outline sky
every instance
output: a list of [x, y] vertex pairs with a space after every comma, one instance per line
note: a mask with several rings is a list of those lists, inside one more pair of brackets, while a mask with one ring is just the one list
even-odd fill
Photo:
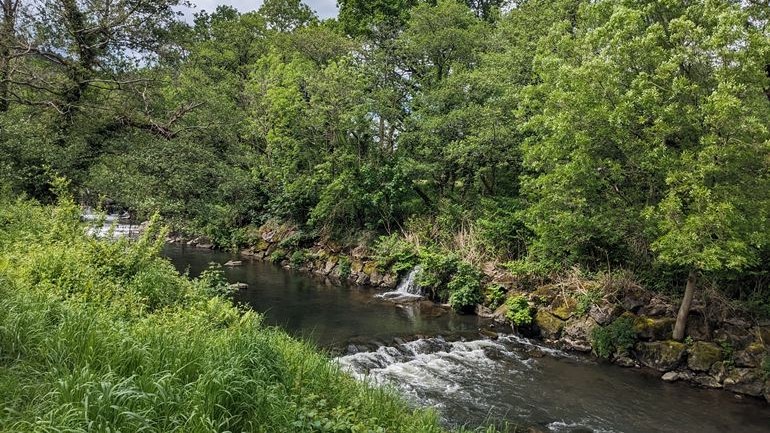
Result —
[[[195, 5], [194, 11], [198, 11], [205, 10], [211, 12], [219, 5], [226, 4], [234, 7], [243, 12], [245, 12], [258, 9], [263, 2], [260, 0], [191, 0], [191, 4]], [[310, 6], [317, 13], [320, 18], [325, 18], [332, 17], [337, 15], [337, 8], [336, 4], [337, 0], [304, 0], [304, 2]]]

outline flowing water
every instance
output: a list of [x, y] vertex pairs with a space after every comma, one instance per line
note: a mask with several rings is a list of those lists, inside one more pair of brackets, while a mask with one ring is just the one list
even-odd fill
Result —
[[377, 295], [378, 297], [396, 302], [412, 301], [423, 297], [422, 290], [417, 281], [417, 279], [421, 271], [421, 267], [417, 266], [406, 275], [394, 291], [387, 292]]
[[[724, 432], [747, 433], [770, 433], [770, 405], [748, 398], [737, 398], [729, 393], [692, 388], [687, 384], [662, 382], [655, 373], [629, 370], [540, 346], [532, 341], [509, 335], [492, 340], [481, 336], [478, 330], [489, 327], [490, 323], [474, 316], [461, 316], [420, 301], [405, 305], [378, 297], [378, 291], [325, 282], [266, 263], [245, 262], [243, 266], [225, 270], [230, 281], [247, 283], [250, 287], [235, 294], [236, 300], [264, 313], [267, 323], [282, 327], [295, 336], [307, 338], [341, 355], [337, 359], [343, 368], [361, 379], [396, 388], [414, 405], [435, 407], [449, 426], [507, 422], [518, 426], [535, 427], [543, 432], [710, 433]], [[235, 257], [222, 252], [196, 249], [179, 245], [169, 245], [164, 252], [179, 269], [195, 276], [211, 262], [224, 263]]]

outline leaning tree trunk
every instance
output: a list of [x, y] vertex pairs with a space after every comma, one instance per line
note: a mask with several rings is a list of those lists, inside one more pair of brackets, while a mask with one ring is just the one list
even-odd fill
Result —
[[679, 341], [683, 340], [685, 336], [685, 329], [689, 313], [693, 299], [697, 280], [697, 271], [691, 270], [688, 276], [685, 292], [677, 317], [673, 333], [673, 339]]

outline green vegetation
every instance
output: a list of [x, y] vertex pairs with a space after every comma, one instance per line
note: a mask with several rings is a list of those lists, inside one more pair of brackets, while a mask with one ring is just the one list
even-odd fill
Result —
[[683, 297], [673, 336], [681, 341], [693, 297], [706, 286], [760, 317], [770, 312], [770, 174], [770, 3], [761, 1], [711, 0], [674, 1], [636, 0], [487, 0], [341, 0], [339, 17], [322, 21], [300, 0], [269, 0], [257, 11], [241, 13], [227, 5], [198, 13], [192, 23], [180, 22], [174, 11], [180, 0], [87, 1], [81, 2], [19, 0], [4, 9], [0, 27], [0, 185], [11, 193], [50, 203], [54, 197], [48, 182], [53, 175], [71, 179], [70, 192], [82, 203], [131, 212], [141, 219], [158, 213], [178, 231], [209, 237], [218, 246], [233, 248], [257, 241], [258, 228], [268, 222], [290, 225], [299, 233], [270, 257], [277, 262], [315, 238], [353, 245], [360, 240], [376, 251], [379, 267], [402, 275], [424, 260], [431, 296], [464, 311], [485, 298], [480, 282], [467, 265], [504, 264], [523, 282], [552, 280], [577, 268], [589, 274], [627, 270], [642, 287]]
[[484, 299], [484, 304], [491, 309], [496, 309], [505, 303], [506, 299], [506, 293], [505, 289], [501, 286], [496, 284], [488, 285], [485, 290]]
[[338, 263], [340, 278], [346, 279], [350, 276], [352, 268], [352, 264], [350, 259], [346, 256], [341, 256]]
[[195, 281], [176, 273], [171, 264], [157, 255], [165, 236], [157, 223], [137, 242], [96, 240], [85, 235], [78, 207], [68, 200], [57, 207], [44, 207], [29, 201], [0, 201], [0, 382], [0, 431], [132, 431], [169, 432], [267, 431], [284, 432], [441, 432], [436, 415], [429, 412], [410, 410], [387, 390], [369, 387], [341, 373], [337, 367], [308, 344], [293, 340], [279, 330], [264, 326], [259, 315], [234, 308], [229, 300], [216, 295], [227, 288], [220, 269], [210, 269]]
[[577, 297], [576, 313], [580, 316], [585, 316], [590, 311], [591, 307], [598, 304], [602, 299], [604, 295], [600, 289], [596, 288], [590, 288], [586, 290], [577, 294], [576, 299]]
[[290, 265], [295, 268], [298, 268], [304, 265], [309, 259], [308, 252], [305, 250], [298, 250], [293, 252], [289, 258]]
[[481, 288], [481, 273], [472, 265], [465, 262], [460, 262], [455, 273], [447, 286], [449, 293], [448, 301], [451, 307], [456, 311], [466, 312], [471, 311], [476, 305], [481, 303], [483, 299]]
[[625, 353], [633, 347], [636, 341], [636, 334], [634, 330], [634, 322], [632, 318], [623, 316], [613, 321], [610, 325], [603, 327], [596, 327], [592, 332], [592, 346], [596, 355], [602, 358], [609, 359], [618, 354]]
[[511, 321], [514, 325], [519, 326], [531, 324], [533, 319], [531, 308], [526, 297], [522, 295], [515, 295], [507, 299], [505, 303], [507, 307], [506, 318]]
[[770, 380], [770, 356], [765, 356], [762, 363], [762, 370], [764, 377], [765, 380]]

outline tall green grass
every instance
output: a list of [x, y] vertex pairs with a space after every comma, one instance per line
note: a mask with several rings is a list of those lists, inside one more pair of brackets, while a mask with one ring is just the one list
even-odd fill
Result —
[[279, 330], [262, 325], [260, 315], [236, 309], [228, 300], [215, 295], [209, 279], [193, 280], [178, 274], [168, 262], [157, 255], [164, 237], [157, 223], [137, 242], [96, 240], [88, 235], [79, 220], [79, 208], [69, 199], [52, 208], [28, 201], [0, 199], [0, 411], [0, 430], [10, 432], [434, 432], [443, 431], [434, 412], [409, 409], [404, 402], [388, 390], [371, 387], [353, 380], [308, 344], [292, 339]]

